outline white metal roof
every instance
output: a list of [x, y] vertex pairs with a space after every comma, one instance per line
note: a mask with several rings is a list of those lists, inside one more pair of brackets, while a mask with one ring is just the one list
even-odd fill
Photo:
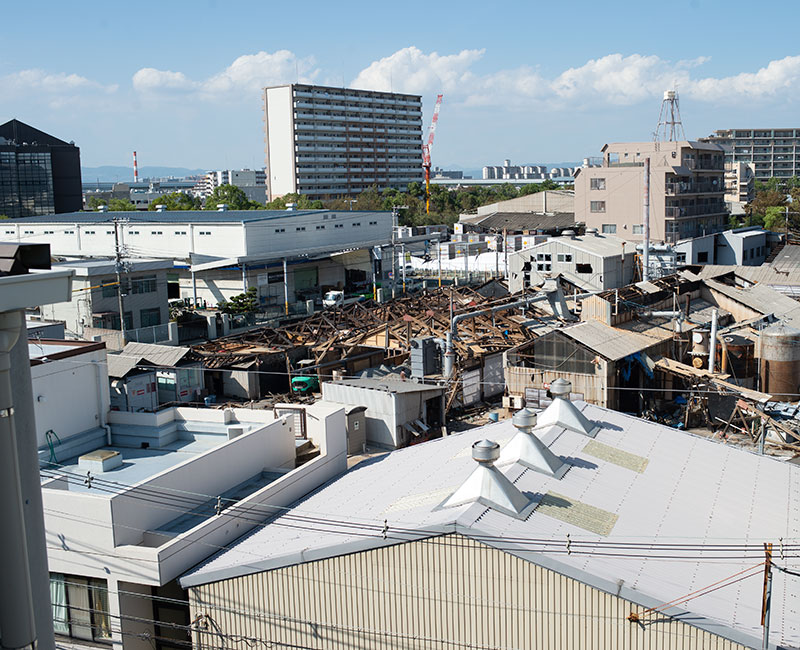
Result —
[[[541, 503], [524, 521], [477, 504], [445, 509], [437, 508], [474, 471], [471, 443], [486, 438], [505, 444], [516, 432], [510, 421], [485, 426], [363, 462], [298, 503], [287, 512], [182, 577], [181, 584], [186, 587], [451, 532], [461, 533], [646, 607], [668, 602], [757, 564], [762, 559], [761, 542], [800, 542], [800, 467], [597, 406], [579, 403], [585, 415], [601, 427], [594, 439], [556, 426], [538, 433], [549, 449], [572, 465], [560, 480], [515, 464], [502, 470], [522, 492], [541, 496]], [[749, 646], [760, 644], [761, 576], [757, 575], [669, 610], [670, 615], [688, 614], [691, 623]], [[800, 580], [777, 572], [773, 581], [771, 642], [800, 649]], [[647, 543], [680, 543], [706, 546], [692, 553], [651, 550]], [[752, 544], [753, 550], [746, 560], [737, 553], [712, 551], [710, 544]], [[645, 545], [635, 550], [599, 550], [598, 541]], [[342, 521], [389, 529], [386, 537], [343, 525]], [[568, 533], [571, 540], [589, 543], [588, 550], [565, 552]], [[538, 547], [524, 540], [564, 541], [564, 547]], [[329, 521], [308, 526], [296, 523], [302, 515]], [[796, 570], [800, 568], [795, 552], [779, 562]], [[578, 516], [592, 509], [603, 516], [590, 523]]]
[[659, 343], [657, 339], [634, 332], [612, 327], [595, 320], [589, 320], [560, 330], [562, 334], [582, 344], [606, 358], [612, 360], [617, 360], [647, 349]]

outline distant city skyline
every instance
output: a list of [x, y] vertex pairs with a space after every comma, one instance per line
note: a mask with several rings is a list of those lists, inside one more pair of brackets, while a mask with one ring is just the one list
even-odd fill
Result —
[[[43, 8], [17, 3], [3, 8], [8, 25], [34, 24], [34, 30], [8, 30], [0, 56], [0, 122], [15, 118], [80, 146], [83, 166], [130, 166], [132, 150], [139, 151], [139, 164], [211, 169], [264, 167], [261, 87], [295, 81], [422, 94], [426, 128], [437, 92], [445, 94], [433, 155], [434, 166], [473, 170], [509, 159], [522, 165], [595, 156], [605, 142], [651, 140], [663, 91], [673, 87], [679, 92], [685, 132], [693, 140], [719, 129], [747, 126], [796, 127], [800, 94], [800, 54], [784, 39], [752, 39], [751, 21], [741, 19], [750, 4], [736, 1], [724, 5], [696, 0], [673, 3], [667, 13], [633, 2], [594, 3], [576, 0], [568, 6], [508, 2], [501, 12], [487, 10], [485, 3], [463, 2], [456, 12], [446, 5], [430, 5], [422, 12], [397, 13], [396, 8], [357, 1], [335, 6], [312, 1], [302, 16], [289, 6], [244, 2], [233, 11], [220, 2], [158, 4], [146, 0], [132, 7], [88, 0], [77, 13], [71, 5], [52, 2]], [[771, 8], [788, 25], [800, 16], [800, 6], [786, 0]], [[735, 44], [747, 41], [746, 55]]]

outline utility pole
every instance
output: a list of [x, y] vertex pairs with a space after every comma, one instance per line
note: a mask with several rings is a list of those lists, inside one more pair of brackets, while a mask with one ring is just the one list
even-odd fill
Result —
[[118, 306], [120, 322], [120, 330], [122, 338], [122, 344], [124, 345], [126, 341], [126, 331], [124, 313], [122, 287], [122, 281], [121, 276], [123, 268], [122, 258], [123, 256], [123, 250], [120, 244], [119, 229], [122, 220], [114, 218], [115, 249], [115, 268], [117, 287]]
[[763, 633], [762, 650], [767, 650], [769, 645], [770, 608], [771, 602], [772, 574], [772, 543], [764, 543], [765, 555], [765, 565], [761, 623], [764, 629]]
[[404, 244], [401, 244], [402, 267], [401, 272], [402, 270], [402, 284], [403, 294], [407, 293], [406, 292], [406, 261], [405, 248]]
[[646, 282], [650, 280], [649, 273], [649, 258], [650, 236], [650, 157], [644, 159], [644, 178], [643, 207], [643, 246], [642, 269], [642, 280]]

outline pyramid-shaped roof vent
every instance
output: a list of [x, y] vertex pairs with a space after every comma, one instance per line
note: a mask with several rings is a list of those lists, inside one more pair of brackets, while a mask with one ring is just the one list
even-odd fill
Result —
[[550, 383], [550, 392], [554, 399], [552, 403], [539, 415], [536, 429], [557, 426], [591, 437], [595, 437], [600, 427], [586, 417], [569, 399], [572, 386], [570, 381], [560, 378]]
[[480, 440], [472, 444], [472, 455], [478, 466], [457, 490], [441, 504], [440, 508], [451, 508], [473, 503], [478, 503], [513, 517], [523, 519], [531, 512], [536, 503], [521, 492], [493, 463], [499, 458], [499, 443], [488, 440]]
[[517, 463], [535, 471], [560, 479], [570, 466], [555, 454], [535, 435], [533, 431], [537, 423], [536, 413], [525, 407], [513, 415], [512, 422], [519, 431], [502, 450], [498, 461], [498, 465]]

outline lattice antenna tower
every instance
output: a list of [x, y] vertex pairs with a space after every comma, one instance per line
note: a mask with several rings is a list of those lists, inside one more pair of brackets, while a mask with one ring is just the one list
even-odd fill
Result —
[[666, 90], [664, 94], [661, 106], [658, 123], [654, 138], [654, 142], [665, 141], [678, 141], [686, 139], [681, 120], [678, 93], [673, 90]]

